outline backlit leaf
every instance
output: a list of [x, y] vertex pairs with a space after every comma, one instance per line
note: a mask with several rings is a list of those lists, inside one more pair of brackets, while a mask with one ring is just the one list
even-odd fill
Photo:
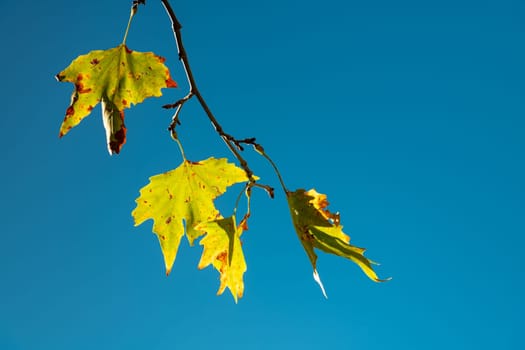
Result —
[[175, 259], [182, 236], [186, 234], [190, 245], [204, 232], [194, 229], [196, 225], [221, 218], [219, 211], [214, 206], [214, 199], [224, 193], [229, 186], [238, 183], [248, 181], [246, 174], [243, 170], [223, 159], [210, 158], [199, 162], [191, 162], [186, 160], [177, 168], [165, 173], [150, 177], [150, 183], [140, 190], [140, 195], [136, 200], [137, 205], [132, 214], [136, 226], [149, 219], [153, 219], [153, 231], [158, 237], [164, 257], [166, 273], [169, 274]]
[[382, 282], [387, 280], [379, 279], [372, 267], [375, 263], [364, 256], [365, 249], [351, 245], [349, 236], [343, 233], [340, 221], [339, 214], [334, 214], [327, 210], [328, 204], [326, 195], [318, 193], [313, 189], [309, 191], [300, 189], [293, 192], [287, 191], [287, 198], [294, 226], [297, 234], [310, 260], [314, 270], [314, 278], [320, 285], [325, 295], [324, 288], [318, 275], [316, 266], [317, 256], [313, 248], [349, 259], [358, 265], [369, 278], [377, 282]]
[[195, 228], [206, 233], [205, 237], [201, 239], [200, 243], [204, 248], [198, 267], [202, 269], [212, 264], [220, 272], [220, 286], [217, 295], [223, 294], [225, 288], [229, 288], [236, 302], [243, 294], [244, 288], [243, 275], [247, 268], [242, 249], [240, 238], [243, 231], [243, 225], [236, 226], [235, 216], [199, 224]]
[[143, 53], [130, 50], [123, 44], [114, 48], [106, 50], [96, 50], [78, 57], [64, 70], [56, 76], [59, 81], [70, 82], [75, 85], [70, 104], [66, 111], [65, 117], [60, 129], [59, 136], [63, 136], [90, 114], [93, 108], [102, 100], [102, 113], [109, 153], [119, 153], [126, 139], [126, 129], [124, 123], [124, 109], [142, 102], [149, 97], [162, 95], [161, 88], [175, 87], [176, 83], [172, 79], [163, 58], [150, 52]]

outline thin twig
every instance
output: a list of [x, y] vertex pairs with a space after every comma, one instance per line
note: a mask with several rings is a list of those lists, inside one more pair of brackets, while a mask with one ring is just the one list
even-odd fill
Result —
[[183, 105], [186, 102], [193, 97], [193, 93], [190, 91], [186, 96], [172, 104], [165, 105], [162, 107], [168, 109], [172, 108], [176, 108], [176, 110], [172, 118], [172, 121], [169, 126], [168, 129], [172, 134], [172, 136], [176, 134], [175, 130], [176, 126], [181, 124], [179, 119], [179, 115]]

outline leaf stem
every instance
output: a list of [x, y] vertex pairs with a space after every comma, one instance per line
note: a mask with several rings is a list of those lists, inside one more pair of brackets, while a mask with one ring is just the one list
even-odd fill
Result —
[[277, 175], [278, 178], [284, 192], [287, 193], [289, 192], [285, 185], [283, 178], [277, 166], [273, 160], [267, 155], [262, 147], [258, 144], [254, 144], [254, 147], [258, 153], [264, 157], [270, 164], [274, 170]]
[[250, 183], [247, 183], [243, 189], [240, 192], [236, 199], [235, 204], [233, 211], [233, 213], [234, 217], [237, 213], [237, 210], [241, 199], [243, 194], [246, 194], [248, 200], [247, 203], [247, 211], [245, 215], [245, 217], [250, 216], [250, 206], [251, 188]]
[[132, 20], [137, 11], [137, 5], [135, 5], [135, 2], [134, 2], [131, 8], [130, 15], [122, 43], [122, 45], [125, 45], [129, 31]]
[[171, 135], [173, 139], [178, 145], [181, 152], [182, 157], [184, 161], [187, 161], [183, 147], [181, 142], [178, 138], [177, 135], [173, 129]]

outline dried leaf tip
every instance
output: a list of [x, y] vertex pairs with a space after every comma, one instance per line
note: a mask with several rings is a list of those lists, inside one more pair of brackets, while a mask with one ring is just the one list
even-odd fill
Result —
[[316, 269], [314, 269], [313, 276], [314, 280], [317, 282], [320, 287], [325, 298], [328, 299], [325, 289], [318, 273]]

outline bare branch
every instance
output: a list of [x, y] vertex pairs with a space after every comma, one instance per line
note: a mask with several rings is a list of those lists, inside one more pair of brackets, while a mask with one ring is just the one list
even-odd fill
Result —
[[239, 162], [241, 167], [244, 169], [251, 185], [255, 184], [256, 180], [253, 172], [248, 165], [247, 161], [243, 158], [239, 152], [243, 150], [241, 144], [251, 140], [256, 140], [253, 138], [242, 140], [237, 140], [232, 136], [224, 132], [222, 127], [211, 111], [205, 100], [197, 87], [193, 73], [190, 66], [185, 48], [183, 44], [181, 31], [182, 27], [175, 14], [168, 0], [161, 0], [162, 3], [171, 21], [177, 47], [179, 58], [184, 68], [189, 85], [189, 92], [187, 96], [173, 104], [164, 106], [164, 108], [177, 108], [169, 128], [172, 133], [172, 136], [176, 135], [174, 130], [179, 121], [178, 117], [183, 104], [193, 96], [197, 97], [200, 104], [216, 131]]

